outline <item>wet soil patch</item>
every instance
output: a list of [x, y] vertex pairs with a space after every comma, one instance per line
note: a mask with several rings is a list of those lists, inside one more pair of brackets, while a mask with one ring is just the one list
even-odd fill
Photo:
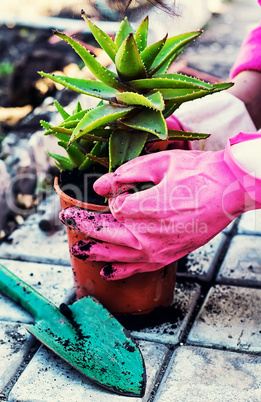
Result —
[[185, 317], [186, 312], [180, 307], [175, 304], [168, 307], [159, 307], [154, 310], [149, 314], [133, 315], [118, 315], [117, 320], [127, 329], [133, 331], [138, 331], [147, 328], [153, 328], [167, 323], [170, 324], [173, 329], [176, 329], [179, 324]]

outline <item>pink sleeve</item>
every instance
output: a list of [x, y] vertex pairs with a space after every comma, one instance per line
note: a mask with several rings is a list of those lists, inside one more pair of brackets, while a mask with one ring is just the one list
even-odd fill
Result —
[[[230, 72], [230, 78], [234, 78], [237, 74], [244, 70], [250, 70], [261, 71], [261, 24], [256, 29], [252, 30], [245, 38], [241, 46], [239, 54]], [[261, 4], [261, 0], [259, 0], [260, 5]]]

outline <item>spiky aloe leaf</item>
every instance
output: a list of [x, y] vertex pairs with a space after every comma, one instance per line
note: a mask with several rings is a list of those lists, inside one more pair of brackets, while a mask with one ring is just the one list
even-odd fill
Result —
[[52, 131], [52, 135], [60, 141], [62, 141], [62, 142], [67, 144], [68, 145], [70, 137], [70, 136], [66, 134], [60, 133], [54, 131], [53, 133]]
[[228, 89], [234, 85], [234, 83], [230, 82], [226, 83], [217, 83], [213, 84], [214, 89], [213, 92], [217, 92], [222, 91]]
[[135, 129], [148, 132], [154, 134], [159, 138], [163, 140], [168, 139], [168, 132], [166, 122], [161, 111], [157, 111], [148, 109], [144, 109], [133, 116], [128, 118], [122, 119], [122, 123], [129, 127], [135, 128]]
[[168, 101], [163, 102], [165, 103], [165, 108], [163, 112], [164, 117], [165, 119], [174, 113], [175, 110], [179, 108], [180, 104], [172, 100], [170, 101], [166, 100]]
[[78, 168], [84, 161], [85, 160], [85, 156], [76, 146], [72, 145], [68, 147], [68, 142], [60, 141], [59, 140], [58, 145], [65, 149], [67, 153], [70, 160], [74, 166]]
[[130, 33], [134, 33], [134, 30], [128, 20], [126, 16], [121, 22], [120, 26], [116, 34], [115, 39], [115, 43], [118, 48], [120, 47], [123, 42]]
[[109, 172], [113, 171], [124, 163], [140, 155], [143, 149], [146, 142], [147, 137], [147, 133], [143, 132], [128, 132], [120, 129], [116, 129], [110, 137], [109, 146]]
[[70, 37], [63, 33], [55, 31], [55, 35], [59, 37], [68, 43], [75, 51], [81, 58], [85, 64], [95, 76], [97, 78], [102, 82], [108, 85], [113, 88], [125, 90], [127, 88], [121, 83], [117, 79], [117, 75], [100, 64], [96, 59], [96, 58], [91, 55], [88, 50], [87, 50], [79, 43]]
[[45, 135], [49, 135], [52, 134], [51, 126], [52, 128], [51, 124], [43, 120], [40, 120], [40, 122], [41, 126], [47, 131], [43, 134]]
[[51, 153], [47, 151], [47, 154], [51, 157], [56, 160], [58, 164], [57, 166], [59, 169], [72, 170], [73, 170], [74, 166], [70, 159], [58, 154], [52, 153]]
[[205, 139], [209, 137], [210, 135], [211, 134], [202, 133], [198, 133], [190, 132], [175, 130], [168, 130], [168, 133], [169, 141], [174, 140], [187, 140], [191, 141]]
[[172, 63], [176, 60], [180, 53], [182, 53], [185, 47], [186, 46], [184, 46], [179, 49], [179, 50], [175, 52], [173, 56], [166, 60], [165, 63], [163, 63], [159, 69], [154, 73], [154, 77], [155, 77], [162, 74], [166, 74]]
[[149, 20], [147, 15], [141, 22], [135, 33], [134, 38], [138, 48], [139, 52], [142, 52], [147, 46], [147, 40], [148, 32]]
[[138, 105], [151, 108], [158, 110], [163, 110], [164, 108], [164, 103], [162, 95], [158, 92], [152, 94], [148, 96], [146, 96], [132, 92], [123, 92], [118, 94], [116, 97], [118, 101], [126, 103], [128, 105]]
[[115, 58], [115, 64], [118, 74], [119, 78], [123, 81], [128, 81], [133, 79], [144, 78], [146, 77], [146, 70], [144, 65], [142, 61], [136, 44], [132, 33], [127, 36], [127, 37], [123, 42], [118, 51]]
[[132, 88], [138, 91], [143, 91], [151, 89], [172, 88], [188, 88], [192, 89], [194, 88], [213, 89], [213, 85], [206, 83], [198, 79], [190, 77], [180, 74], [165, 74], [154, 77], [145, 79], [135, 80], [130, 81], [129, 84]]
[[69, 144], [78, 139], [82, 137], [87, 133], [99, 127], [107, 124], [124, 116], [134, 109], [131, 107], [127, 107], [117, 108], [110, 105], [102, 105], [104, 106], [97, 107], [89, 111], [78, 124], [72, 134]]
[[80, 121], [84, 116], [86, 114], [91, 110], [93, 109], [91, 107], [90, 109], [82, 110], [77, 113], [74, 114], [70, 116], [61, 123], [60, 126], [63, 126], [70, 123], [71, 122]]
[[107, 157], [97, 157], [93, 155], [89, 154], [85, 155], [88, 157], [90, 161], [94, 162], [106, 167], [107, 168], [109, 168], [109, 158]]
[[105, 51], [114, 63], [115, 60], [115, 56], [118, 49], [118, 47], [111, 37], [94, 24], [86, 15], [84, 11], [82, 11], [82, 16], [85, 21], [88, 25], [94, 37], [104, 51]]
[[58, 126], [54, 126], [56, 127], [51, 127], [51, 130], [53, 135], [57, 133], [60, 134], [66, 135], [70, 137], [72, 135], [73, 131], [73, 129], [69, 129], [64, 127]]
[[57, 110], [60, 114], [63, 119], [65, 119], [69, 117], [70, 117], [69, 113], [66, 112], [66, 111], [60, 104], [56, 99], [54, 102], [54, 104]]
[[175, 55], [179, 55], [180, 48], [182, 48], [193, 40], [197, 38], [202, 32], [203, 31], [196, 31], [194, 32], [186, 33], [179, 35], [177, 35], [166, 40], [166, 42], [162, 49], [159, 53], [157, 57], [156, 57], [149, 73], [150, 76], [153, 76], [161, 67], [163, 65], [170, 59], [174, 60], [173, 57]]
[[192, 88], [194, 89], [184, 88], [180, 88], [174, 89], [164, 88], [160, 90], [164, 100], [172, 100], [179, 104], [188, 101], [196, 99], [204, 96], [213, 92], [213, 90], [198, 89]]
[[73, 115], [77, 114], [82, 111], [82, 107], [80, 101], [78, 101], [75, 109], [73, 112]]
[[79, 166], [79, 170], [85, 170], [89, 168], [90, 168], [91, 165], [93, 165], [93, 161], [89, 158], [89, 155], [92, 155], [98, 157], [96, 156], [100, 154], [102, 148], [102, 144], [100, 142], [96, 142], [89, 153], [85, 155], [85, 159], [81, 165]]
[[159, 53], [160, 51], [163, 47], [166, 41], [167, 37], [167, 34], [163, 39], [157, 42], [152, 44], [144, 49], [141, 53], [140, 56], [142, 60], [147, 71], [149, 70], [156, 57]]
[[107, 85], [102, 82], [98, 81], [83, 79], [68, 77], [40, 72], [41, 77], [46, 77], [60, 84], [69, 89], [79, 93], [106, 100], [111, 101], [115, 98], [115, 96], [118, 92], [117, 90]]

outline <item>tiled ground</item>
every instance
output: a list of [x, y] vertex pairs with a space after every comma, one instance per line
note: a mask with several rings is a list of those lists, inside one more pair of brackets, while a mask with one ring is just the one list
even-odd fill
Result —
[[[174, 308], [170, 309], [163, 323], [146, 324], [144, 328], [131, 331], [141, 349], [145, 362], [147, 373], [147, 386], [144, 398], [131, 398], [113, 394], [92, 383], [44, 347], [39, 345], [27, 332], [24, 325], [33, 321], [31, 316], [4, 296], [0, 295], [0, 365], [1, 371], [0, 384], [1, 390], [0, 399], [12, 401], [55, 401], [68, 400], [77, 402], [85, 400], [102, 401], [133, 400], [154, 401], [261, 401], [261, 258], [260, 254], [261, 242], [260, 231], [254, 231], [256, 214], [248, 213], [209, 243], [190, 255], [182, 262], [175, 293]], [[72, 297], [72, 277], [66, 245], [66, 236], [63, 228], [56, 233], [47, 234], [40, 231], [38, 224], [42, 215], [38, 213], [30, 217], [22, 227], [13, 233], [11, 242], [1, 244], [0, 249], [0, 262], [57, 305]], [[33, 239], [33, 248], [28, 240]]]

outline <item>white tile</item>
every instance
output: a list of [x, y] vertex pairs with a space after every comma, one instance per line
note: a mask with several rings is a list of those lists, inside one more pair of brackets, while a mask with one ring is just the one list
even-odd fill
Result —
[[16, 259], [28, 261], [66, 265], [70, 265], [69, 249], [65, 229], [63, 228], [54, 233], [44, 232], [39, 228], [39, 222], [41, 218], [42, 214], [33, 214], [15, 231], [11, 234], [9, 242], [3, 242], [0, 246], [0, 258]]
[[0, 321], [0, 374], [1, 372], [0, 381], [0, 392], [4, 388], [14, 375], [23, 361], [25, 357], [28, 353], [30, 349], [33, 344], [34, 340], [30, 335], [23, 325], [15, 323], [11, 323], [5, 322]]
[[246, 354], [242, 354], [226, 351], [195, 347], [180, 347], [175, 352], [169, 364], [168, 368], [154, 400], [156, 402], [170, 402], [174, 401], [183, 402], [205, 402], [209, 401], [230, 402], [247, 402], [245, 401], [257, 402], [261, 400], [261, 356], [257, 356]]
[[256, 210], [252, 211], [249, 211], [243, 214], [240, 219], [238, 226], [238, 233], [240, 233], [261, 234], [261, 210]]
[[213, 272], [217, 259], [226, 239], [225, 233], [221, 233], [216, 236], [209, 242], [205, 245], [197, 249], [186, 256], [182, 259], [180, 261], [178, 264], [177, 276], [191, 278], [197, 278], [201, 280], [209, 281], [211, 279]]
[[251, 352], [261, 352], [261, 289], [255, 289], [222, 285], [218, 285], [211, 288], [205, 302], [202, 307], [196, 319], [188, 336], [188, 343], [199, 345], [231, 348], [232, 349]]
[[253, 286], [261, 286], [261, 236], [256, 236], [238, 235], [233, 237], [228, 250], [217, 277], [217, 282], [228, 283], [238, 285], [238, 284], [246, 286], [252, 285]]

